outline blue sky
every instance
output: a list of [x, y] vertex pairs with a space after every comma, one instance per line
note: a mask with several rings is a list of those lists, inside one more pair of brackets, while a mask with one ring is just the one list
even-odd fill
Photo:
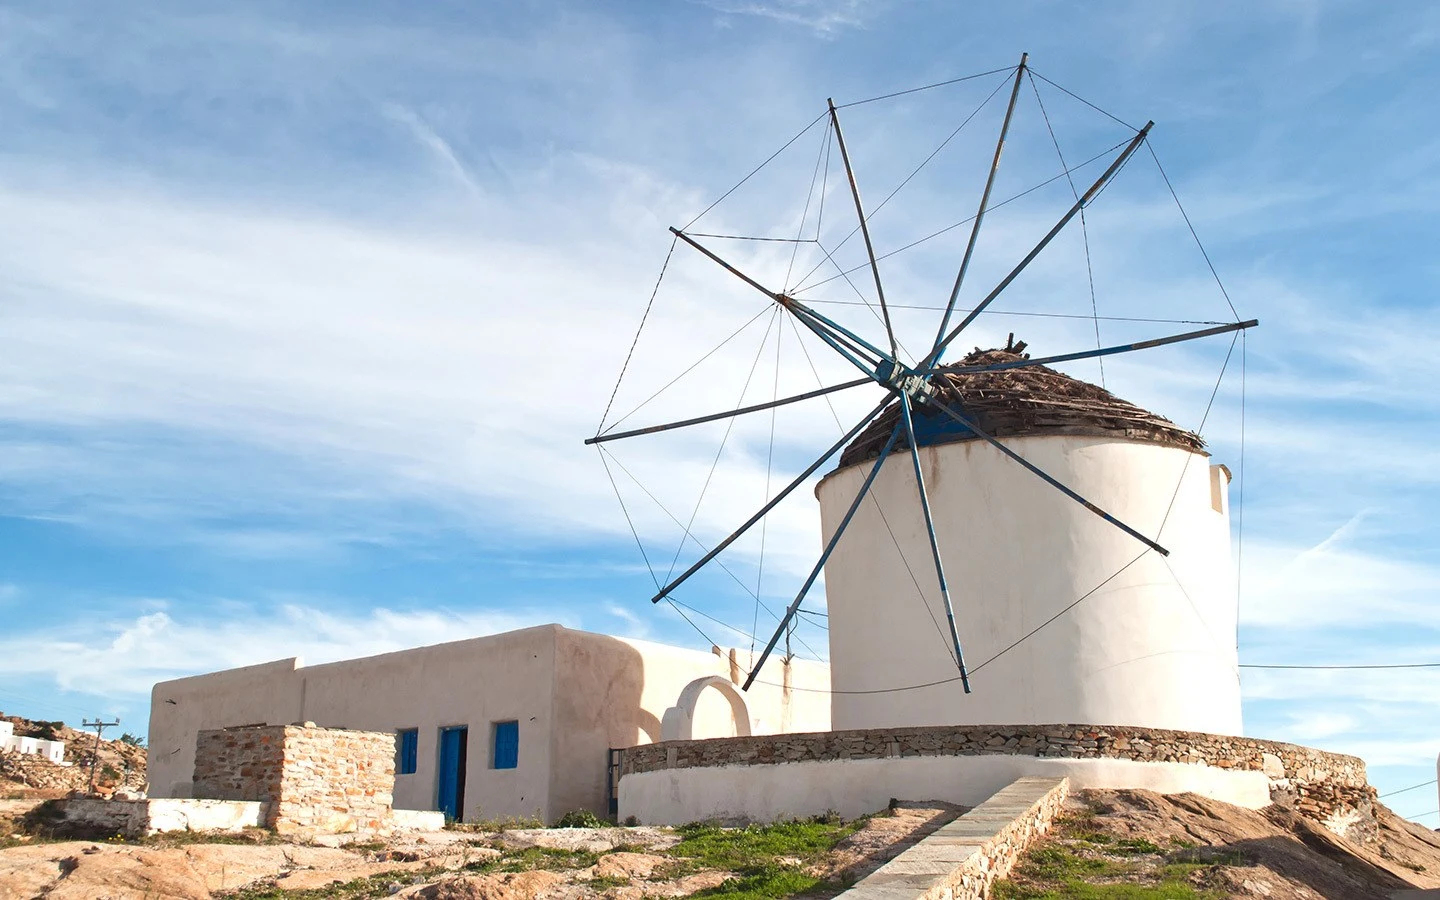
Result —
[[[1440, 221], [1440, 129], [1433, 121], [1440, 11], [1427, 5], [1325, 2], [1012, 4], [712, 0], [704, 3], [289, 4], [0, 4], [0, 594], [0, 709], [41, 718], [115, 715], [143, 730], [149, 685], [163, 678], [292, 655], [316, 662], [549, 621], [702, 647], [705, 641], [673, 612], [646, 603], [650, 581], [594, 451], [579, 442], [594, 429], [670, 242], [665, 226], [682, 225], [836, 99], [840, 102], [1012, 65], [1024, 49], [1037, 71], [1131, 122], [1156, 121], [1153, 143], [1241, 314], [1264, 322], [1247, 340], [1241, 658], [1250, 664], [1440, 661], [1440, 564], [1434, 540], [1439, 493], [1434, 234]], [[1436, 670], [1305, 672], [1245, 671], [1247, 731], [1362, 755], [1382, 792], [1433, 778], [1440, 691]], [[1087, 215], [1101, 314], [1213, 320], [1231, 317], [1145, 153]], [[615, 406], [628, 409], [764, 306], [678, 250]], [[844, 113], [868, 199], [883, 197], [1004, 75]], [[993, 102], [875, 226], [882, 248], [970, 214], [999, 111]], [[1228, 349], [1221, 339], [1107, 364], [1108, 387], [1191, 428], [1198, 425]], [[761, 234], [794, 229], [821, 144], [816, 130], [700, 224]], [[616, 454], [672, 510], [693, 505], [723, 431], [702, 429]], [[813, 504], [793, 503], [767, 529], [764, 573], [754, 541], [737, 546], [731, 565], [779, 606], [818, 545]], [[759, 503], [769, 420], [737, 429], [695, 522], [711, 540]], [[644, 412], [654, 420], [733, 405], [769, 320], [764, 318]], [[974, 285], [993, 281], [1066, 206], [1063, 180], [994, 214], [977, 252]], [[1010, 310], [1089, 311], [1082, 246], [1072, 228], [1007, 300]], [[1034, 99], [1024, 93], [996, 193], [1007, 197], [1059, 171]], [[886, 264], [887, 290], [928, 304], [944, 298], [964, 229]], [[1124, 130], [1041, 84], [1047, 109], [1072, 163], [1112, 145]], [[1091, 321], [993, 317], [961, 349], [1017, 332], [1043, 353], [1094, 345]], [[822, 405], [780, 419], [774, 471], [792, 471], [835, 434]], [[1239, 469], [1239, 349], [1204, 429], [1217, 459]], [[695, 585], [686, 600], [748, 633], [754, 605], [720, 573]], [[678, 529], [617, 471], [647, 546], [668, 566]], [[726, 250], [778, 280], [787, 260], [765, 247]], [[1106, 343], [1164, 333], [1170, 326], [1104, 322]], [[783, 386], [814, 386], [786, 331]], [[1399, 812], [1422, 815], [1440, 806], [1429, 788], [1394, 797]], [[910, 312], [901, 321], [919, 344], [935, 314]], [[844, 281], [817, 289], [814, 299], [844, 300]], [[799, 637], [822, 652], [825, 633], [809, 623]], [[750, 641], [697, 619], [721, 643]], [[860, 326], [866, 311], [833, 306]]]

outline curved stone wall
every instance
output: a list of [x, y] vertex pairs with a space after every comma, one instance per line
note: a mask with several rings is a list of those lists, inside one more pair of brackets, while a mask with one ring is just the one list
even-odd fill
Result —
[[664, 742], [625, 749], [620, 776], [678, 769], [825, 761], [985, 755], [1072, 759], [1107, 759], [1154, 763], [1190, 764], [1227, 770], [1263, 773], [1268, 779], [1272, 801], [1287, 805], [1340, 833], [1363, 836], [1373, 816], [1374, 789], [1368, 783], [1363, 759], [1292, 744], [1241, 737], [1159, 729], [1068, 725], [975, 725], [874, 729]]

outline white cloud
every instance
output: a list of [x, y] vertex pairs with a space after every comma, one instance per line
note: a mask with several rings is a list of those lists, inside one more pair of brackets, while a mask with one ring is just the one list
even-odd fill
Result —
[[49, 630], [0, 638], [0, 676], [50, 679], [62, 689], [109, 697], [146, 694], [157, 681], [295, 656], [313, 664], [474, 637], [560, 620], [562, 624], [573, 624], [572, 616], [554, 611], [478, 612], [409, 611], [379, 608], [363, 613], [342, 613], [299, 604], [262, 608], [232, 603], [223, 616], [203, 620], [194, 614], [157, 610], [97, 625], [86, 622]]

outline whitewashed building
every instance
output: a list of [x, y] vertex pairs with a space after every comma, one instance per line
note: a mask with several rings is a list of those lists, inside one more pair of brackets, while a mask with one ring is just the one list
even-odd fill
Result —
[[0, 721], [0, 749], [18, 753], [41, 756], [58, 765], [64, 765], [64, 742], [14, 735], [13, 723], [6, 721]]
[[824, 664], [795, 660], [787, 665], [772, 659], [766, 683], [743, 695], [735, 688], [750, 666], [749, 652], [714, 648], [710, 653], [547, 626], [309, 667], [295, 658], [159, 683], [152, 692], [148, 760], [151, 797], [190, 797], [198, 731], [247, 725], [313, 722], [319, 726], [396, 733], [397, 752], [394, 800], [398, 809], [438, 809], [465, 820], [531, 816], [551, 821], [574, 809], [611, 812], [611, 750], [660, 740], [828, 730], [830, 722], [829, 673]]
[[[900, 442], [883, 465], [872, 492], [876, 502], [863, 504], [825, 567], [834, 694], [831, 723], [836, 730], [953, 724], [1015, 724], [1085, 723], [1175, 729], [1226, 735], [1241, 734], [1241, 697], [1236, 643], [1237, 599], [1230, 538], [1229, 469], [1212, 462], [1200, 437], [1103, 389], [1042, 366], [936, 377], [937, 400], [964, 411], [979, 428], [1095, 505], [1165, 547], [1163, 556], [1068, 497], [944, 414], [916, 407], [917, 444], [974, 693], [962, 691], [934, 571], [908, 446]], [[817, 487], [824, 539], [830, 539], [900, 415], [894, 405], [844, 450], [839, 467]], [[960, 367], [1018, 361], [1017, 351], [977, 351], [956, 364]]]

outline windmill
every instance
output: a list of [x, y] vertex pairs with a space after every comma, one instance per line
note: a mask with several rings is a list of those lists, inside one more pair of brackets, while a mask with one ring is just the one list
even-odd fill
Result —
[[[1019, 453], [984, 428], [963, 406], [943, 398], [936, 379], [998, 372], [1106, 357], [1244, 331], [1258, 324], [1254, 319], [1222, 322], [1199, 329], [1115, 345], [1031, 358], [1012, 345], [1004, 358], [958, 365], [944, 363], [946, 352], [1078, 217], [1083, 228], [1085, 211], [1146, 143], [1154, 122], [1148, 122], [1110, 150], [1105, 169], [1087, 185], [1076, 185], [1071, 175], [1082, 166], [1065, 167], [1064, 176], [1070, 180], [1074, 201], [1039, 240], [965, 311], [959, 305], [987, 214], [1000, 205], [991, 199], [1020, 94], [1027, 81], [1040, 97], [1027, 55], [1014, 67], [875, 98], [881, 100], [1000, 73], [1004, 76], [991, 97], [1008, 85], [1008, 100], [975, 215], [968, 219], [968, 238], [927, 349], [909, 359], [902, 352], [879, 264], [888, 254], [877, 253], [870, 226], [876, 210], [866, 210], [841, 123], [841, 110], [870, 100], [837, 106], [832, 99], [811, 127], [821, 122], [826, 130], [826, 171], [832, 145], [843, 170], [845, 183], [863, 247], [880, 333], [868, 335], [800, 298], [794, 290], [778, 289], [720, 254], [706, 238], [723, 237], [671, 226], [673, 252], [677, 241], [762, 296], [796, 326], [819, 342], [860, 377], [765, 402], [630, 430], [601, 429], [584, 443], [597, 445], [727, 420], [867, 386], [883, 388], [882, 399], [749, 517], [677, 575], [670, 572], [651, 599], [655, 604], [672, 598], [673, 593], [764, 520], [783, 501], [880, 419], [895, 420], [858, 489], [747, 675], [743, 687], [748, 690], [791, 625], [892, 453], [908, 448], [918, 509], [928, 538], [932, 582], [941, 597], [953, 661], [965, 693], [972, 692], [955, 607], [922, 462], [918, 434], [940, 422], [994, 448], [1008, 460], [1149, 551], [1168, 557], [1170, 551], [1156, 538], [1106, 510]], [[1047, 114], [1045, 125], [1055, 137]]]

